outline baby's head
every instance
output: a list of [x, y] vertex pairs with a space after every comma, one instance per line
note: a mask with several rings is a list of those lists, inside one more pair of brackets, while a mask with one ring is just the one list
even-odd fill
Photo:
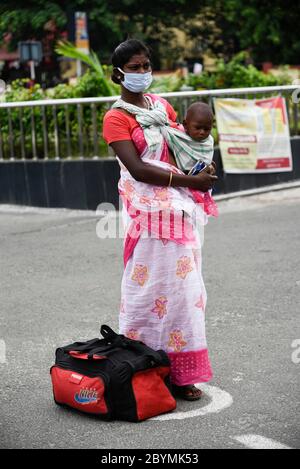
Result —
[[193, 139], [199, 141], [206, 139], [209, 135], [211, 131], [213, 123], [214, 116], [211, 108], [206, 104], [202, 102], [196, 102], [191, 105], [188, 109], [184, 120], [183, 125], [187, 134]]

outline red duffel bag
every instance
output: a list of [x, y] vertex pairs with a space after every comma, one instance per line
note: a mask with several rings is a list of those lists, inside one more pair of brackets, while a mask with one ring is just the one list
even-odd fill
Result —
[[86, 413], [93, 414], [105, 419], [117, 419], [137, 422], [176, 409], [176, 402], [171, 392], [170, 373], [170, 363], [167, 355], [163, 350], [155, 351], [141, 342], [133, 340], [117, 334], [108, 326], [104, 325], [100, 328], [103, 339], [94, 339], [84, 342], [77, 342], [57, 349], [55, 364], [50, 371], [52, 380], [54, 399], [57, 404], [65, 405]]

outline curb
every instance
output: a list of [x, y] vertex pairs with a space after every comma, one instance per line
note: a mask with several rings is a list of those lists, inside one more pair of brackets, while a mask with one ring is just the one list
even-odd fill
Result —
[[71, 218], [72, 216], [77, 217], [79, 216], [84, 217], [97, 217], [96, 211], [91, 210], [77, 209], [46, 207], [27, 206], [23, 205], [18, 205], [0, 204], [0, 214], [6, 214], [4, 213], [13, 214], [24, 214], [55, 215], [59, 215]]
[[236, 198], [252, 196], [266, 193], [276, 191], [292, 189], [300, 187], [300, 180], [288, 183], [283, 183], [272, 185], [266, 186], [259, 188], [252, 189], [241, 191], [226, 194], [218, 195], [213, 195], [214, 201], [224, 201]]

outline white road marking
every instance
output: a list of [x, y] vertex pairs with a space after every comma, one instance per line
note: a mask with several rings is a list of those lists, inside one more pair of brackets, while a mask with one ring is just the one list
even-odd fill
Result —
[[[211, 398], [211, 401], [208, 405], [188, 411], [179, 412], [173, 411], [172, 413], [160, 415], [161, 416], [154, 417], [150, 420], [158, 420], [162, 421], [171, 420], [178, 420], [200, 416], [203, 416], [212, 413], [218, 413], [227, 408], [231, 406], [233, 402], [232, 396], [227, 392], [217, 387], [206, 384], [201, 383], [197, 383], [196, 386], [200, 387], [205, 394]], [[195, 401], [194, 403], [190, 403], [194, 406], [197, 405]], [[199, 403], [201, 406], [201, 399]]]
[[242, 435], [233, 437], [235, 440], [241, 443], [248, 448], [253, 449], [293, 449], [289, 447], [276, 441], [259, 435], [251, 434], [245, 434], [247, 435]]

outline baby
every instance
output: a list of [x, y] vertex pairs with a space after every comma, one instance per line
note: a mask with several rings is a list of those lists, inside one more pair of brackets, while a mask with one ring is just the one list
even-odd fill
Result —
[[[214, 117], [210, 106], [202, 102], [195, 102], [187, 110], [186, 115], [183, 121], [183, 126], [178, 126], [183, 130], [185, 130], [186, 134], [190, 136], [194, 141], [203, 143], [202, 147], [205, 155], [204, 161], [208, 166], [208, 172], [211, 174], [215, 174], [215, 164], [212, 160], [214, 151], [214, 139], [210, 134], [213, 124]], [[199, 149], [199, 159], [190, 158], [187, 162], [186, 157], [183, 161], [180, 154], [176, 155], [177, 166], [187, 174], [188, 174], [197, 162], [202, 160], [201, 149]]]

